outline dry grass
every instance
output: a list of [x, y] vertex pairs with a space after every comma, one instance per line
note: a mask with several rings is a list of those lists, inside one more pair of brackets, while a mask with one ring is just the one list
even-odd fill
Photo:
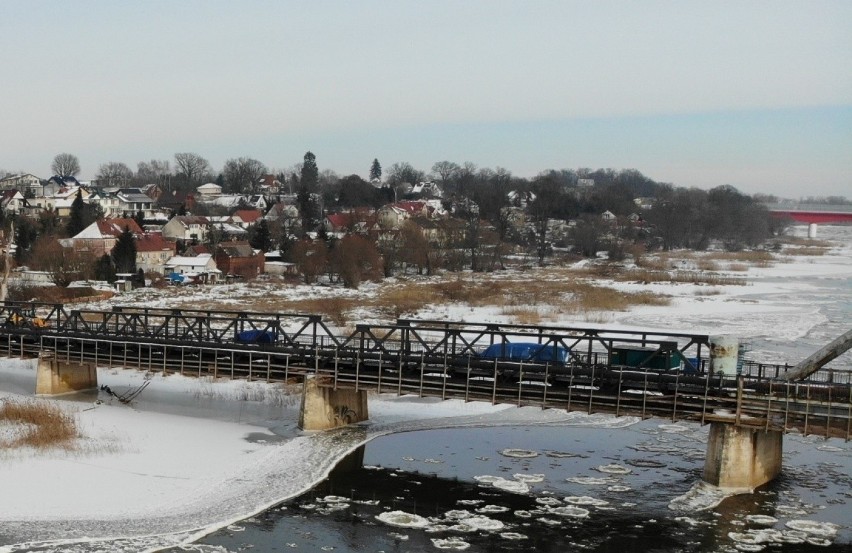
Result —
[[749, 265], [742, 263], [732, 263], [728, 265], [728, 270], [734, 272], [745, 272], [749, 270]]
[[0, 446], [5, 448], [28, 447], [43, 449], [58, 447], [71, 449], [74, 441], [79, 435], [75, 419], [55, 404], [42, 401], [7, 401], [0, 404], [0, 420], [10, 425], [12, 429], [11, 437], [6, 440], [0, 440]]
[[827, 253], [829, 248], [825, 247], [817, 246], [811, 247], [802, 247], [786, 248], [782, 251], [785, 255], [806, 256], [822, 256]]
[[717, 262], [711, 259], [702, 259], [697, 262], [697, 268], [702, 271], [719, 271], [719, 266]]

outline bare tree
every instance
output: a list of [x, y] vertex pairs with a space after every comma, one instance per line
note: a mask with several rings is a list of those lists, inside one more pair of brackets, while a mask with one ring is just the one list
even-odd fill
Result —
[[191, 186], [199, 184], [202, 177], [212, 172], [210, 164], [206, 159], [195, 153], [175, 153], [175, 162], [177, 173], [183, 177], [187, 186]]
[[137, 167], [136, 180], [142, 184], [149, 184], [156, 183], [162, 185], [167, 185], [171, 174], [170, 162], [167, 160], [155, 160], [153, 159], [149, 162], [138, 162]]
[[51, 169], [54, 174], [63, 177], [70, 177], [74, 176], [80, 172], [80, 166], [78, 158], [72, 154], [68, 153], [60, 153], [55, 156], [51, 165]]
[[433, 178], [437, 178], [442, 186], [446, 187], [451, 181], [455, 179], [461, 167], [456, 163], [448, 161], [438, 161], [431, 167]]
[[133, 172], [126, 164], [119, 162], [108, 162], [100, 165], [96, 178], [101, 185], [112, 186], [126, 184], [129, 180], [133, 178]]
[[237, 159], [230, 159], [225, 163], [223, 171], [225, 184], [232, 193], [254, 193], [259, 184], [259, 179], [268, 172], [266, 166], [259, 161], [251, 158], [242, 157]]

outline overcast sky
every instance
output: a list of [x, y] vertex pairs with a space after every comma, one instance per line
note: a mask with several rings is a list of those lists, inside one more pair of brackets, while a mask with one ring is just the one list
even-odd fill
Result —
[[288, 168], [313, 150], [320, 168], [366, 177], [374, 157], [385, 167], [404, 160], [427, 172], [436, 160], [471, 161], [482, 167], [503, 166], [519, 176], [532, 176], [542, 170], [585, 167], [636, 168], [655, 180], [705, 188], [729, 183], [743, 191], [787, 195], [852, 195], [852, 2], [846, 1], [469, 1], [227, 1], [48, 2], [0, 0], [0, 168], [48, 177], [53, 155], [67, 151], [80, 157], [83, 178], [93, 178], [101, 162], [122, 161], [134, 169], [140, 160], [171, 159], [176, 152], [197, 152], [219, 169], [227, 159], [248, 155], [273, 168]]

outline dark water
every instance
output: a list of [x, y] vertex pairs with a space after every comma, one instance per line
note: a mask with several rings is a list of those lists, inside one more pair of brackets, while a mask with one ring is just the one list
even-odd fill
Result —
[[[628, 428], [608, 429], [556, 426], [461, 429], [414, 432], [379, 438], [352, 455], [327, 479], [309, 493], [244, 522], [209, 536], [196, 545], [198, 551], [276, 551], [397, 552], [457, 550], [468, 543], [467, 551], [620, 552], [761, 550], [791, 552], [826, 551], [852, 551], [852, 451], [848, 444], [786, 436], [783, 476], [755, 494], [731, 497], [712, 510], [670, 510], [669, 501], [689, 491], [702, 474], [706, 430], [691, 424], [670, 425], [656, 421], [645, 421]], [[422, 528], [393, 526], [403, 515], [382, 520], [376, 517], [396, 510], [425, 518]], [[488, 476], [512, 482], [531, 479], [528, 493], [515, 493], [494, 487]], [[828, 522], [841, 526], [835, 535], [819, 533], [828, 527], [811, 524], [808, 532], [799, 531], [799, 520]]]

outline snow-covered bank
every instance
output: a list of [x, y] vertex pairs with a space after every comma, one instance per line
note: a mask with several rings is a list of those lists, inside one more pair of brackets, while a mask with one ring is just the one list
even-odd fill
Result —
[[[633, 420], [595, 417], [529, 408], [386, 396], [370, 398], [371, 422], [321, 434], [303, 434], [296, 428], [298, 397], [279, 387], [261, 383], [221, 382], [175, 376], [146, 375], [137, 371], [101, 370], [98, 379], [118, 393], [139, 387], [147, 377], [151, 383], [130, 407], [104, 394], [52, 400], [75, 413], [83, 437], [75, 451], [39, 453], [24, 450], [0, 451], [0, 552], [32, 550], [77, 551], [151, 550], [185, 542], [304, 492], [327, 475], [338, 459], [366, 440], [389, 432], [459, 426], [536, 424], [623, 425]], [[610, 283], [614, 287], [655, 289], [672, 297], [670, 306], [637, 308], [629, 312], [609, 314], [608, 326], [633, 328], [643, 327], [700, 332], [725, 332], [747, 338], [774, 337], [779, 340], [809, 338], [816, 342], [839, 327], [848, 327], [848, 319], [833, 320], [826, 306], [838, 298], [822, 297], [817, 280], [849, 282], [852, 277], [852, 226], [839, 231], [844, 240], [828, 256], [792, 258], [775, 266], [748, 270], [746, 286], [717, 287], [718, 293], [705, 294], [706, 285]], [[0, 399], [31, 395], [34, 385], [34, 364], [4, 359], [0, 361]], [[416, 314], [425, 318], [449, 318], [476, 321], [499, 320], [498, 311], [461, 305], [444, 305]], [[547, 324], [577, 324], [567, 318]]]
[[[21, 551], [48, 542], [67, 551], [76, 541], [83, 550], [96, 548], [103, 539], [125, 538], [106, 547], [111, 550], [121, 544], [129, 550], [154, 549], [182, 543], [255, 513], [305, 491], [326, 476], [340, 458], [369, 439], [386, 433], [437, 427], [513, 424], [573, 424], [615, 426], [632, 423], [632, 419], [592, 417], [540, 409], [386, 396], [370, 398], [371, 423], [324, 433], [304, 434], [296, 429], [298, 402], [280, 390], [269, 392], [269, 385], [240, 382], [220, 382], [176, 376], [147, 375], [133, 370], [99, 370], [99, 380], [118, 393], [136, 388], [148, 377], [150, 384], [131, 407], [100, 393], [98, 398], [53, 400], [75, 414], [82, 436], [77, 450], [41, 453], [25, 450], [4, 451], [0, 456], [0, 487], [3, 499], [0, 536], [19, 545], [0, 547], [0, 551]], [[4, 360], [0, 373], [19, 385], [29, 379], [34, 383], [34, 363]], [[186, 414], [166, 413], [167, 401], [182, 405]], [[14, 396], [0, 392], [0, 399]]]

